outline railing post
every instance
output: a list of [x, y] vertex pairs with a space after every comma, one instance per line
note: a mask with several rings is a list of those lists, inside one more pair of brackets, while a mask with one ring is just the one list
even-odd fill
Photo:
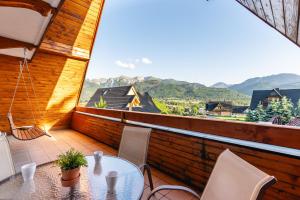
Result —
[[121, 123], [125, 123], [125, 114], [122, 110], [121, 113]]

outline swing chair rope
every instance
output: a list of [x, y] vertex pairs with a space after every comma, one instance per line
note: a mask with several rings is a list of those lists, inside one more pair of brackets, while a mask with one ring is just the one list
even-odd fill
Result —
[[[19, 87], [20, 81], [22, 79], [24, 84], [27, 98], [30, 105], [31, 109], [32, 116], [34, 120], [34, 123], [37, 124], [36, 117], [34, 113], [33, 104], [31, 101], [28, 91], [27, 85], [23, 74], [25, 67], [25, 71], [26, 69], [28, 73], [28, 79], [31, 85], [35, 100], [37, 98], [33, 83], [31, 77], [28, 65], [26, 52], [26, 48], [24, 48], [24, 58], [23, 63], [21, 60], [20, 63], [20, 69], [17, 81], [14, 92], [12, 100], [10, 105], [9, 112], [10, 114], [12, 109], [12, 108], [16, 95], [18, 87]], [[37, 106], [36, 106], [38, 111], [42, 117], [42, 118], [45, 116], [42, 116], [40, 108], [37, 102], [36, 101]]]
[[10, 114], [11, 112], [14, 100], [16, 95], [17, 89], [19, 85], [20, 80], [22, 72], [23, 72], [23, 67], [20, 62], [20, 70], [17, 81], [14, 92], [12, 100], [10, 105], [9, 112]]
[[[34, 99], [36, 100], [37, 98], [37, 97], [34, 85], [32, 80], [30, 71], [29, 70], [27, 59], [25, 59], [25, 66], [28, 73], [28, 79], [31, 85], [31, 87], [33, 91]], [[35, 101], [36, 102], [36, 106], [40, 117], [42, 120], [44, 117], [45, 113], [42, 113], [40, 109], [40, 107], [38, 101]]]
[[[38, 105], [38, 101], [36, 101], [36, 93], [31, 77], [28, 65], [26, 53], [27, 48], [24, 48], [24, 60], [20, 62], [20, 69], [15, 89], [13, 95], [9, 110], [8, 117], [8, 118], [11, 128], [12, 135], [16, 138], [20, 140], [28, 140], [35, 139], [44, 135], [51, 137], [52, 136], [48, 135], [44, 126], [44, 130], [40, 129], [37, 125], [37, 122], [35, 112], [37, 109], [40, 113], [40, 108]], [[11, 112], [12, 108], [20, 82], [20, 78], [23, 81], [26, 93], [27, 99], [28, 102], [31, 108], [32, 117], [33, 117], [35, 125], [26, 129], [15, 127], [12, 116]], [[31, 92], [30, 87], [31, 86], [34, 96], [35, 100], [33, 103], [32, 99], [29, 94]], [[27, 86], [28, 81], [29, 81], [31, 85]], [[28, 79], [27, 81], [26, 75], [27, 74]]]
[[[27, 88], [25, 79], [23, 73], [21, 73], [21, 75], [25, 88], [26, 94], [29, 104], [31, 108], [31, 111], [34, 122], [34, 124], [37, 124], [36, 119], [34, 112], [34, 110], [31, 100], [29, 96], [28, 90]], [[20, 61], [20, 65], [22, 64]], [[24, 63], [23, 66], [24, 68]]]

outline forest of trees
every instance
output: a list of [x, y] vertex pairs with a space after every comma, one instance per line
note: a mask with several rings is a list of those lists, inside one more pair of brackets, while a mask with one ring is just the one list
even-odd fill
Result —
[[260, 103], [255, 110], [248, 110], [246, 120], [252, 122], [257, 122], [259, 121], [268, 122], [274, 117], [278, 117], [280, 120], [282, 124], [286, 124], [294, 117], [299, 117], [300, 115], [300, 99], [297, 104], [297, 105], [294, 106], [290, 99], [284, 97], [280, 100], [274, 100], [269, 103], [267, 107], [268, 108], [264, 108], [262, 104]]

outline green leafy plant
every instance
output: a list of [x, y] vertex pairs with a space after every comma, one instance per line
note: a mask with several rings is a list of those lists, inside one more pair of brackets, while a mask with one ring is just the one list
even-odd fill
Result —
[[72, 148], [65, 153], [58, 156], [57, 165], [63, 170], [69, 170], [77, 168], [83, 166], [87, 167], [87, 161], [83, 153], [80, 152], [75, 150], [76, 149]]
[[107, 104], [103, 97], [104, 96], [100, 96], [99, 102], [94, 104], [96, 108], [106, 108], [107, 106]]

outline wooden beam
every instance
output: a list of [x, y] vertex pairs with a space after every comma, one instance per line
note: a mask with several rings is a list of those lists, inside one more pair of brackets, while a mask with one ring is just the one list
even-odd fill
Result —
[[49, 28], [52, 24], [54, 21], [54, 20], [58, 14], [58, 12], [62, 9], [63, 3], [64, 5], [65, 0], [60, 0], [59, 4], [56, 9], [55, 9], [51, 18], [41, 38], [37, 46], [38, 47], [36, 51], [34, 52], [32, 57], [31, 60], [35, 57], [37, 50], [40, 49], [42, 43], [45, 38], [47, 32]]
[[36, 48], [36, 46], [30, 43], [19, 41], [16, 40], [3, 37], [0, 36], [0, 49], [17, 48], [26, 48], [30, 50], [34, 48]]
[[5, 7], [14, 7], [30, 9], [39, 13], [43, 16], [47, 16], [50, 12], [53, 13], [55, 9], [51, 5], [44, 1], [40, 0], [4, 0], [0, 0], [0, 6]]
[[57, 42], [52, 41], [47, 39], [44, 39], [40, 47], [39, 46], [39, 51], [52, 54], [64, 56], [75, 59], [80, 60], [87, 61], [90, 59], [90, 55], [89, 50], [77, 47], [73, 47], [73, 46]]

